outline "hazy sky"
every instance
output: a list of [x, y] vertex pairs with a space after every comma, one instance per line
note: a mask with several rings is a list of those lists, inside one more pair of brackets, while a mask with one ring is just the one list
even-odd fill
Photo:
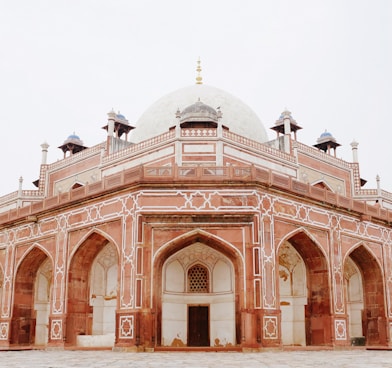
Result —
[[0, 196], [17, 190], [19, 176], [24, 178], [23, 189], [33, 189], [31, 182], [38, 179], [41, 159], [41, 142], [50, 143], [48, 163], [58, 160], [64, 154], [57, 147], [74, 131], [88, 147], [105, 140], [105, 131], [100, 128], [107, 123], [107, 113], [113, 108], [126, 116], [132, 125], [155, 100], [168, 93], [195, 82], [197, 58], [201, 57], [203, 82], [225, 90], [248, 104], [258, 115], [267, 129], [270, 139], [276, 136], [270, 129], [286, 106], [303, 129], [298, 132], [298, 140], [312, 146], [323, 131], [329, 130], [341, 145], [336, 152], [338, 157], [352, 162], [351, 141], [358, 141], [361, 177], [369, 181], [365, 188], [376, 188], [376, 174], [381, 176], [381, 188], [392, 192], [391, 148], [392, 120], [392, 1], [388, 0], [269, 0], [201, 0], [197, 1], [177, 0], [89, 0], [0, 0], [0, 75], [1, 169]]

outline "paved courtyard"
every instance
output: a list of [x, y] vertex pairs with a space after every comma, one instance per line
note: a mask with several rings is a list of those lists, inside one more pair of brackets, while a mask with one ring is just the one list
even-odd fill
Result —
[[241, 367], [248, 368], [256, 368], [273, 367], [278, 368], [299, 367], [304, 368], [309, 367], [334, 367], [343, 368], [347, 367], [358, 368], [375, 368], [392, 367], [392, 351], [376, 351], [358, 350], [336, 351], [327, 350], [323, 351], [270, 351], [258, 353], [223, 352], [172, 352], [138, 353], [103, 351], [45, 351], [34, 350], [30, 351], [0, 351], [0, 368], [61, 368], [72, 367], [99, 368], [103, 367], [108, 368], [132, 367], [149, 368], [181, 367], [200, 368], [237, 368]]

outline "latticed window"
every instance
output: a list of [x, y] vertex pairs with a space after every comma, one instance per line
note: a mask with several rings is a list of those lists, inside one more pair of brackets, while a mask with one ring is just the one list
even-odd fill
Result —
[[195, 293], [205, 293], [209, 292], [209, 285], [208, 270], [203, 266], [199, 264], [197, 264], [189, 269], [188, 272], [188, 292]]

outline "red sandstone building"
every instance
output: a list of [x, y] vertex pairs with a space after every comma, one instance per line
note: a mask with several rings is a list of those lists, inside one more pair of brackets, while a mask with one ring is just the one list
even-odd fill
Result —
[[256, 349], [287, 346], [349, 346], [353, 344], [389, 346], [392, 329], [392, 211], [392, 194], [379, 189], [363, 190], [357, 157], [357, 143], [352, 143], [353, 163], [340, 160], [333, 154], [339, 145], [330, 133], [323, 133], [313, 147], [297, 141], [299, 126], [288, 111], [284, 111], [273, 127], [277, 137], [270, 141], [258, 117], [243, 102], [223, 91], [203, 84], [199, 76], [196, 84], [167, 95], [152, 105], [133, 127], [123, 115], [109, 112], [106, 142], [86, 148], [78, 136], [72, 135], [60, 146], [65, 158], [51, 164], [46, 162], [47, 144], [42, 144], [42, 163], [36, 190], [19, 190], [0, 198], [0, 349], [25, 346], [54, 348], [81, 347], [151, 350], [196, 347], [220, 349]]

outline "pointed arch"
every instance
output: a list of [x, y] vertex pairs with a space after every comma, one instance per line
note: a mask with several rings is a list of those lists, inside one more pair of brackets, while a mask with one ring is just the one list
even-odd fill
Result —
[[[345, 267], [348, 265], [349, 259], [354, 262], [360, 273], [360, 283], [363, 301], [362, 305], [361, 315], [357, 315], [358, 323], [362, 323], [362, 332], [367, 345], [383, 345], [387, 344], [387, 321], [385, 301], [385, 282], [380, 261], [370, 248], [363, 242], [359, 242], [353, 246], [347, 254], [344, 260]], [[347, 294], [346, 296], [346, 302], [349, 302]]]
[[325, 181], [321, 179], [322, 180], [318, 180], [312, 183], [311, 182], [311, 186], [317, 187], [323, 189], [333, 192], [335, 192], [334, 191], [330, 185]]
[[305, 330], [306, 345], [327, 345], [332, 343], [332, 332], [330, 328], [331, 302], [329, 261], [324, 250], [312, 234], [303, 228], [299, 228], [286, 235], [281, 241], [279, 245], [277, 254], [278, 258], [283, 244], [287, 242], [294, 248], [302, 260], [305, 266], [306, 289], [307, 289], [306, 301], [304, 305], [305, 314], [303, 323]]
[[72, 190], [85, 186], [85, 184], [78, 181], [74, 183], [70, 188], [70, 190]]
[[279, 247], [286, 241], [288, 241], [293, 238], [300, 236], [302, 236], [309, 239], [313, 245], [317, 247], [318, 250], [323, 256], [329, 267], [329, 263], [328, 256], [326, 252], [312, 233], [307, 229], [303, 227], [300, 227], [286, 234], [287, 235], [283, 238], [282, 238], [278, 245], [277, 250], [279, 250]]
[[226, 255], [231, 259], [236, 259], [241, 260], [242, 265], [244, 261], [244, 257], [239, 250], [230, 243], [225, 240], [210, 233], [201, 229], [196, 229], [179, 236], [162, 245], [153, 256], [153, 261], [158, 264], [162, 262], [162, 258], [166, 259], [181, 249], [187, 247], [187, 246], [196, 242], [201, 242], [206, 245], [210, 246]]
[[[41, 344], [47, 342], [47, 327], [44, 327], [45, 331], [39, 332], [39, 338], [36, 338], [37, 331], [36, 326], [37, 317], [43, 317], [37, 315], [36, 295], [37, 287], [37, 278], [42, 265], [47, 261], [49, 262], [48, 267], [50, 271], [47, 275], [46, 286], [48, 292], [46, 298], [47, 307], [49, 307], [49, 297], [52, 280], [53, 260], [49, 253], [38, 243], [33, 243], [24, 253], [17, 264], [14, 279], [14, 294], [11, 330], [11, 344], [20, 345], [30, 345], [37, 342]], [[44, 320], [48, 321], [49, 308], [47, 309]], [[45, 326], [48, 324], [45, 321]]]
[[[118, 275], [119, 251], [117, 246], [113, 239], [104, 232], [98, 229], [92, 229], [78, 242], [69, 258], [68, 268], [67, 307], [67, 324], [66, 343], [73, 346], [78, 345], [78, 335], [93, 335], [93, 330], [100, 331], [95, 333], [103, 335], [104, 328], [102, 322], [99, 328], [95, 328], [97, 322], [94, 318], [95, 305], [102, 304], [99, 307], [102, 313], [102, 308], [108, 312], [101, 318], [109, 318], [107, 314], [110, 314], [109, 328], [114, 330], [115, 318], [115, 309], [117, 305], [117, 298], [115, 294], [112, 299], [107, 302], [105, 300], [104, 295], [98, 299], [93, 296], [91, 291], [95, 281], [91, 279], [95, 276], [101, 277], [100, 282], [107, 283], [110, 277], [111, 288], [118, 289]], [[110, 255], [114, 259], [116, 268], [115, 273], [111, 272], [110, 275], [97, 264], [96, 272], [93, 272], [94, 263], [99, 254], [104, 251], [108, 247], [115, 249], [115, 254]], [[105, 293], [105, 286], [101, 288]], [[99, 341], [106, 341], [103, 337]], [[113, 344], [114, 342], [114, 331], [113, 333]], [[112, 343], [110, 339], [109, 344]]]
[[362, 247], [367, 251], [369, 255], [373, 260], [373, 261], [377, 263], [377, 268], [378, 266], [381, 270], [383, 268], [383, 264], [382, 266], [381, 262], [377, 256], [373, 251], [373, 250], [366, 245], [367, 244], [362, 241], [360, 241], [356, 243], [348, 250], [343, 259], [343, 264], [349, 256], [350, 258], [351, 256], [351, 254], [357, 250], [357, 249]]
[[[186, 325], [187, 307], [190, 314], [191, 305], [201, 305], [210, 309], [210, 330], [214, 341], [227, 341], [233, 344], [241, 343], [241, 317], [239, 305], [246, 305], [245, 296], [244, 258], [238, 249], [226, 241], [212, 234], [200, 229], [195, 229], [173, 239], [160, 247], [153, 257], [151, 273], [152, 306], [154, 311], [156, 329], [155, 333], [157, 345], [169, 345], [175, 341], [182, 341], [181, 344], [187, 343], [193, 346], [189, 336], [185, 331], [192, 331], [192, 326]], [[211, 279], [208, 292], [204, 290], [200, 293], [189, 293], [188, 286], [184, 284], [188, 277], [188, 272], [191, 267], [200, 264], [207, 267]], [[188, 260], [182, 265], [177, 261], [172, 263], [174, 268], [170, 272], [180, 272], [177, 276], [170, 274], [170, 280], [179, 280], [178, 283], [174, 281], [170, 289], [176, 291], [176, 298], [181, 298], [181, 304], [173, 304], [172, 297], [168, 294], [163, 285], [165, 281], [165, 262], [182, 253], [187, 253], [188, 249], [194, 254], [194, 258], [184, 257]], [[164, 316], [169, 304], [173, 308], [181, 308], [181, 312], [176, 314], [180, 320], [177, 320], [178, 328], [182, 331], [181, 340], [170, 334], [174, 331], [167, 333], [168, 326], [172, 323]], [[205, 256], [209, 251], [210, 247], [212, 258], [216, 258], [217, 262], [211, 264], [205, 259], [207, 263], [203, 264], [203, 259], [198, 257], [197, 253]], [[232, 327], [226, 329], [227, 337], [220, 331], [222, 323], [232, 323]], [[223, 321], [216, 316], [222, 316], [221, 308], [225, 308], [227, 312], [225, 317], [231, 321]], [[205, 251], [197, 250], [193, 247], [205, 247]], [[229, 279], [232, 280], [230, 286], [227, 285]], [[226, 260], [227, 264], [219, 260]]]
[[46, 248], [39, 243], [37, 242], [35, 242], [29, 247], [25, 250], [23, 254], [20, 258], [16, 264], [15, 268], [16, 272], [14, 273], [15, 277], [17, 273], [20, 266], [28, 255], [35, 249], [37, 249], [44, 253], [50, 260], [53, 268], [54, 266], [54, 262], [52, 254], [48, 252]]
[[73, 184], [70, 189], [72, 190], [82, 187], [84, 187], [84, 184], [82, 184], [78, 182], [77, 182]]
[[109, 242], [113, 244], [115, 247], [117, 251], [118, 257], [120, 254], [120, 252], [118, 244], [115, 241], [110, 235], [100, 229], [96, 228], [92, 228], [94, 229], [89, 230], [77, 243], [71, 252], [69, 256], [68, 262], [68, 266], [69, 266], [75, 254], [78, 250], [81, 245], [83, 244], [91, 237], [97, 240], [100, 239], [106, 239], [106, 244]]

